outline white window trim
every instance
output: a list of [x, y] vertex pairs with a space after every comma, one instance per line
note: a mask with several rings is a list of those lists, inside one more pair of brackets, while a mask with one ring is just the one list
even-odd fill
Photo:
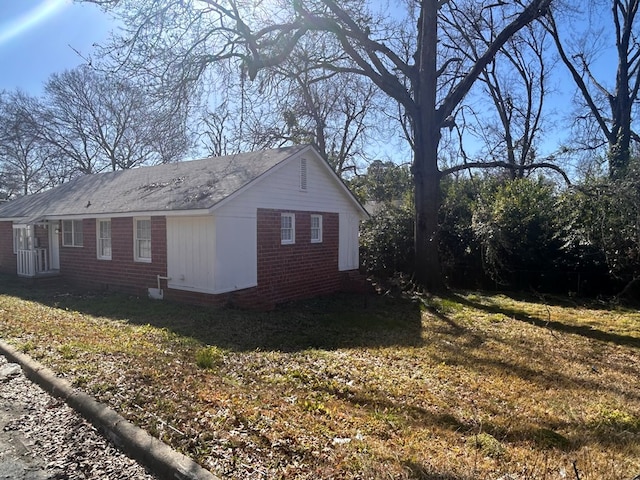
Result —
[[[310, 217], [311, 230], [310, 234], [311, 238], [311, 243], [322, 243], [323, 239], [323, 219], [322, 215], [314, 214], [313, 213]], [[316, 217], [318, 220], [318, 238], [313, 239], [313, 221]]]
[[[79, 248], [83, 247], [84, 243], [84, 233], [83, 238], [82, 244], [75, 244], [76, 238], [76, 224], [78, 223], [82, 225], [83, 220], [62, 220], [61, 230], [62, 234], [62, 247], [70, 247]], [[66, 231], [64, 227], [66, 221], [71, 223], [71, 240], [72, 240], [71, 244], [65, 243], [65, 233]]]
[[[96, 219], [96, 246], [97, 258], [101, 260], [112, 260], [112, 240], [111, 219]], [[110, 249], [109, 247], [110, 255], [103, 255], [102, 250], [101, 240], [104, 240], [101, 236], [101, 223], [109, 223], [109, 237]]]
[[[282, 213], [281, 216], [281, 244], [286, 245], [291, 244], [295, 244], [295, 214], [291, 213]], [[285, 218], [290, 218], [291, 220], [291, 239], [283, 239], [282, 236], [283, 230], [282, 223], [282, 219], [284, 219]]]
[[[133, 247], [134, 255], [134, 262], [151, 263], [152, 261], [152, 257], [140, 257], [138, 247], [138, 230], [137, 226], [139, 221], [148, 221], [150, 226], [150, 235], [149, 239], [150, 245], [150, 253], [152, 256], [152, 247], [151, 243], [152, 239], [151, 230], [151, 217], [134, 217], [133, 226], [134, 233], [133, 231], [134, 243]], [[142, 240], [147, 240], [146, 238]]]

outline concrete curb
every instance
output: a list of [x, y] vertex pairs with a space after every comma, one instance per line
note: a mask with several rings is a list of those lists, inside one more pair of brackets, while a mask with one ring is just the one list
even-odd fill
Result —
[[133, 424], [105, 405], [99, 403], [92, 397], [82, 392], [77, 391], [65, 380], [58, 377], [50, 370], [17, 350], [0, 339], [0, 353], [12, 362], [20, 364], [26, 377], [33, 381], [50, 394], [63, 400], [97, 428], [115, 444], [163, 480], [221, 480], [200, 466], [188, 457], [174, 450], [164, 443]]

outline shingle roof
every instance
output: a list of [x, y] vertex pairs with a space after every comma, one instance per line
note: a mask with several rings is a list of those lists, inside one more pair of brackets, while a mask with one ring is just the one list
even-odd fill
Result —
[[47, 191], [38, 194], [26, 196], [0, 205], [0, 218], [31, 218], [76, 215], [86, 216], [135, 212], [151, 212], [202, 209], [210, 208], [236, 191], [255, 180], [272, 168], [309, 146], [295, 146], [249, 153], [167, 164], [99, 174], [85, 175]]

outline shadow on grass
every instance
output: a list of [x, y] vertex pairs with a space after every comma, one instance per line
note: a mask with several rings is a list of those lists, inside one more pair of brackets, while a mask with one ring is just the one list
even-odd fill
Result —
[[235, 351], [272, 350], [283, 351], [299, 351], [309, 349], [332, 349], [358, 347], [421, 346], [421, 312], [418, 305], [407, 300], [388, 297], [339, 294], [284, 305], [271, 312], [263, 312], [213, 307], [203, 307], [166, 302], [109, 292], [81, 292], [65, 286], [47, 287], [18, 283], [14, 277], [0, 275], [0, 292], [54, 307], [76, 311], [95, 316], [126, 321], [138, 325], [149, 325], [167, 330], [179, 335], [194, 338], [201, 343]]
[[[429, 312], [442, 322], [439, 332], [456, 337], [455, 341], [438, 342], [438, 351], [433, 354], [433, 361], [442, 362], [450, 366], [456, 365], [482, 373], [491, 372], [498, 374], [507, 372], [523, 380], [534, 383], [543, 388], [583, 389], [598, 392], [604, 389], [632, 399], [640, 400], [640, 393], [624, 388], [616, 382], [609, 382], [598, 376], [597, 360], [593, 359], [591, 363], [585, 361], [583, 369], [572, 374], [554, 369], [534, 368], [525, 362], [509, 361], [499, 355], [487, 356], [476, 350], [486, 342], [502, 343], [511, 347], [520, 352], [519, 358], [524, 359], [532, 355], [540, 355], [518, 340], [510, 341], [485, 331], [481, 334], [467, 328], [445, 314], [430, 308]], [[533, 317], [523, 312], [514, 310], [486, 306], [456, 295], [452, 295], [461, 303], [496, 314], [501, 313], [522, 322], [532, 323], [540, 327], [546, 327], [556, 331], [581, 334], [587, 337], [612, 342], [618, 345], [636, 346], [640, 339], [594, 330], [588, 327], [575, 327], [559, 322], [550, 322]], [[548, 361], [552, 362], [554, 357], [550, 356]], [[627, 370], [635, 366], [626, 366]]]
[[[632, 417], [619, 419], [617, 424], [611, 421], [596, 425], [581, 422], [557, 421], [548, 423], [538, 420], [532, 424], [522, 417], [519, 421], [502, 425], [487, 421], [482, 423], [482, 431], [489, 433], [501, 443], [514, 444], [526, 443], [541, 453], [552, 450], [559, 450], [567, 452], [575, 451], [594, 442], [614, 448], [622, 448], [640, 438], [640, 422]], [[388, 396], [385, 392], [372, 390], [335, 389], [329, 384], [315, 384], [315, 389], [372, 412], [384, 412], [394, 422], [436, 427], [441, 429], [469, 435], [478, 434], [479, 425], [476, 420], [471, 418], [460, 418], [447, 411], [439, 411], [412, 404], [404, 399], [400, 401]], [[420, 464], [414, 464], [416, 478], [435, 479], [457, 479], [458, 477], [433, 472]], [[554, 382], [556, 386], [566, 383], [569, 389], [574, 381], [570, 377], [546, 377], [547, 382]], [[590, 387], [595, 391], [602, 391], [603, 385], [584, 381], [586, 387]], [[481, 359], [469, 357], [469, 369], [483, 363]], [[498, 361], [504, 371], [513, 370], [513, 365]], [[539, 381], [539, 372], [529, 371], [531, 381]]]
[[612, 303], [606, 300], [601, 300], [593, 298], [579, 297], [573, 297], [553, 294], [537, 293], [533, 291], [525, 291], [521, 292], [513, 291], [503, 291], [501, 292], [496, 292], [514, 300], [530, 303], [545, 304], [551, 306], [566, 308], [585, 308], [592, 310], [609, 311], [612, 307]]
[[560, 332], [579, 335], [591, 339], [612, 343], [618, 345], [640, 348], [640, 338], [603, 331], [586, 325], [573, 325], [549, 319], [544, 319], [530, 315], [522, 310], [508, 308], [482, 304], [468, 299], [462, 296], [453, 294], [453, 298], [458, 302], [467, 306], [494, 314], [502, 314], [513, 319]]
[[[469, 419], [460, 419], [448, 412], [435, 412], [423, 407], [409, 404], [405, 401], [396, 401], [382, 392], [366, 391], [355, 391], [347, 389], [336, 390], [326, 385], [316, 385], [316, 390], [320, 390], [344, 401], [373, 412], [384, 412], [396, 422], [426, 426], [432, 426], [468, 435], [477, 434], [479, 426], [475, 420]], [[566, 451], [575, 451], [584, 444], [580, 437], [574, 438], [567, 438], [554, 429], [567, 428], [568, 424], [550, 425], [536, 425], [524, 423], [510, 426], [495, 425], [491, 422], [483, 422], [482, 430], [489, 433], [501, 442], [514, 443], [526, 442], [541, 451], [556, 449]], [[596, 438], [602, 443], [608, 443], [613, 446], [622, 445], [629, 441], [612, 435], [608, 430], [605, 435], [599, 435], [598, 432], [585, 431], [584, 434]], [[457, 477], [442, 476], [416, 464], [415, 467], [426, 476], [417, 476], [416, 478], [452, 479]], [[572, 430], [580, 429], [575, 426]]]
[[440, 473], [435, 471], [430, 467], [424, 465], [413, 460], [406, 460], [402, 462], [405, 467], [411, 474], [411, 478], [418, 480], [470, 480], [470, 477], [466, 476], [460, 476], [448, 473]]

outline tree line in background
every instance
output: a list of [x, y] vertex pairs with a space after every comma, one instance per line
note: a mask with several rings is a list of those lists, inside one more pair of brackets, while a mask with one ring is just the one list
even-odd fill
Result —
[[[447, 285], [458, 288], [507, 290], [592, 296], [620, 296], [627, 300], [639, 298], [637, 280], [640, 276], [640, 160], [633, 158], [625, 179], [612, 179], [607, 176], [591, 177], [570, 188], [563, 188], [541, 175], [512, 179], [505, 173], [488, 172], [476, 177], [450, 178], [443, 182], [443, 200], [439, 215], [441, 240], [439, 246]], [[392, 277], [400, 272], [412, 276], [414, 261], [413, 240], [414, 218], [408, 168], [389, 163], [375, 165], [373, 171], [353, 181], [352, 185], [361, 198], [376, 199], [368, 203], [373, 214], [364, 224], [361, 234], [361, 260], [364, 268], [380, 277]]]
[[39, 98], [20, 91], [0, 93], [0, 198], [11, 198], [38, 192], [64, 182], [77, 175], [119, 170], [143, 165], [174, 161], [181, 158], [188, 146], [185, 132], [184, 119], [153, 101], [138, 85], [123, 79], [117, 79], [83, 65], [73, 70], [51, 75], [44, 87], [44, 94]]
[[[17, 91], [0, 96], [0, 195], [9, 198], [47, 188], [77, 175], [179, 160], [191, 156], [220, 155], [298, 143], [312, 143], [365, 202], [374, 201], [375, 215], [362, 234], [365, 267], [378, 273], [407, 272], [430, 290], [451, 286], [503, 286], [596, 293], [632, 290], [638, 271], [640, 228], [636, 156], [639, 137], [634, 130], [640, 84], [637, 12], [640, 0], [516, 0], [508, 3], [485, 0], [342, 0], [273, 0], [253, 3], [239, 0], [90, 0], [116, 15], [122, 27], [109, 44], [99, 48], [99, 61], [50, 77], [39, 99]], [[607, 57], [608, 70], [598, 64]]]

